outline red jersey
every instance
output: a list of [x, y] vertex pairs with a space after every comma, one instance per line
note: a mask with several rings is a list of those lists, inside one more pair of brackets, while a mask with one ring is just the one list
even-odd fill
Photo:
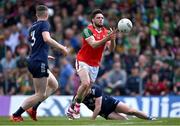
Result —
[[82, 46], [80, 50], [77, 55], [77, 59], [78, 61], [82, 61], [86, 63], [91, 66], [95, 66], [95, 67], [100, 65], [100, 63], [102, 56], [103, 50], [104, 52], [105, 45], [99, 46], [101, 47], [93, 48], [91, 47], [85, 39], [92, 35], [94, 36], [95, 40], [102, 40], [106, 35], [107, 37], [108, 31], [104, 26], [100, 31], [94, 30], [96, 29], [92, 26], [94, 25], [90, 25], [85, 29], [84, 29], [83, 33], [84, 35], [82, 39]]
[[168, 89], [167, 87], [164, 83], [158, 82], [157, 84], [151, 83], [147, 83], [145, 88], [146, 88], [145, 92], [149, 92], [151, 96], [152, 95], [161, 95], [161, 92], [165, 91], [166, 93]]

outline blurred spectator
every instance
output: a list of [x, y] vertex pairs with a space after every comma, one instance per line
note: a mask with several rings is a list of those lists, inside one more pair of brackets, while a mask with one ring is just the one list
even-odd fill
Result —
[[19, 50], [19, 57], [17, 57], [16, 62], [17, 67], [16, 74], [16, 80], [17, 88], [18, 88], [20, 93], [23, 94], [29, 94], [33, 93], [32, 88], [32, 80], [31, 82], [32, 77], [31, 77], [29, 72], [28, 71], [27, 66], [27, 62], [26, 55], [27, 57], [27, 52], [26, 48], [22, 48], [20, 49]]
[[13, 59], [13, 54], [11, 50], [9, 49], [7, 49], [6, 52], [6, 57], [4, 57], [1, 61], [2, 66], [3, 70], [3, 71], [6, 75], [6, 72], [10, 72], [14, 70], [15, 70], [16, 66], [16, 63], [14, 57]]
[[62, 43], [68, 47], [70, 47], [74, 50], [71, 51], [75, 51], [77, 53], [79, 51], [80, 47], [80, 43], [76, 37], [75, 38], [73, 29], [69, 28], [68, 27], [65, 31], [65, 35], [64, 39]]
[[150, 30], [151, 40], [150, 40], [152, 48], [153, 47], [158, 47], [158, 42], [157, 39], [158, 41], [159, 29], [159, 22], [155, 14], [157, 13], [151, 12], [149, 16], [150, 22]]
[[178, 50], [180, 46], [180, 38], [177, 36], [176, 36], [172, 39], [174, 39], [174, 41], [172, 49], [173, 53], [176, 53]]
[[173, 79], [174, 73], [172, 70], [172, 67], [169, 65], [171, 64], [169, 60], [165, 60], [167, 61], [164, 61], [162, 68], [164, 68], [162, 70], [162, 74], [160, 80], [161, 80], [170, 88], [171, 87], [173, 83]]
[[149, 31], [149, 27], [146, 26], [142, 27], [142, 26], [138, 29], [140, 30], [138, 35], [137, 36], [137, 41], [140, 45], [140, 50], [141, 48], [140, 54], [142, 54], [145, 50], [146, 52], [147, 47], [151, 46], [150, 45], [150, 38]]
[[21, 35], [25, 37], [26, 41], [27, 40], [29, 35], [28, 30], [29, 26], [30, 28], [31, 23], [27, 17], [26, 15], [21, 15], [20, 18], [20, 22], [18, 22], [17, 26]]
[[131, 72], [131, 70], [133, 66], [138, 60], [137, 49], [132, 47], [127, 51], [129, 52], [128, 55], [127, 55], [124, 57], [126, 68], [127, 73], [130, 74]]
[[16, 67], [16, 63], [14, 58], [13, 57], [12, 51], [9, 49], [7, 50], [6, 51], [6, 57], [1, 60], [1, 62], [2, 66], [5, 79], [6, 83], [5, 81], [6, 86], [5, 84], [5, 89], [7, 92], [5, 93], [10, 94], [15, 94], [16, 92], [17, 87], [16, 84], [15, 75], [14, 77]]
[[175, 69], [180, 67], [180, 47], [179, 47], [175, 54], [174, 65], [174, 67]]
[[158, 74], [152, 74], [151, 80], [150, 81], [146, 83], [145, 88], [145, 94], [146, 96], [153, 95], [159, 95], [163, 96], [167, 94], [168, 92], [168, 88], [164, 83], [159, 81], [159, 77]]
[[62, 20], [60, 16], [59, 15], [55, 15], [53, 18], [53, 22], [54, 30], [53, 37], [57, 42], [61, 41], [62, 37], [63, 38], [62, 34], [63, 36], [63, 29]]
[[68, 95], [73, 94], [73, 82], [74, 70], [72, 66], [69, 61], [65, 58], [62, 58], [61, 61], [61, 68], [59, 76], [60, 90], [62, 91], [60, 91], [62, 95]]
[[140, 55], [138, 61], [139, 71], [140, 73], [140, 77], [143, 79], [148, 76], [148, 70], [147, 69], [148, 65], [148, 61], [145, 55]]
[[155, 61], [152, 66], [152, 70], [151, 73], [155, 73], [159, 75], [160, 77], [160, 79], [163, 73], [162, 70], [163, 72], [163, 62], [162, 62], [159, 60], [155, 60]]
[[5, 80], [3, 74], [3, 69], [1, 63], [0, 64], [0, 95], [4, 95], [5, 93]]
[[6, 34], [11, 34], [6, 38], [5, 43], [6, 45], [10, 47], [13, 53], [15, 52], [15, 49], [16, 47], [19, 43], [19, 32], [17, 27], [16, 24], [12, 24], [14, 25], [10, 26], [7, 32], [11, 32]]
[[133, 96], [140, 95], [140, 94], [142, 90], [142, 79], [140, 77], [139, 70], [138, 66], [134, 65], [131, 69], [131, 75], [128, 77], [126, 86], [127, 90], [126, 88], [126, 93], [131, 96]]
[[[113, 65], [113, 69], [109, 72], [106, 79], [107, 87], [111, 92], [108, 93], [110, 93], [117, 96], [121, 95], [125, 95], [125, 89], [127, 77], [126, 71], [121, 68], [121, 63], [119, 62], [115, 62]], [[105, 90], [107, 90], [106, 88]]]
[[23, 50], [25, 51], [25, 56], [27, 56], [30, 52], [30, 46], [28, 45], [26, 40], [24, 36], [22, 34], [20, 35], [19, 36], [20, 43], [16, 46], [15, 51], [16, 56], [19, 56], [20, 55], [20, 51]]
[[180, 95], [180, 80], [178, 83], [177, 81], [174, 85], [173, 90], [175, 95]]
[[174, 82], [173, 91], [175, 95], [180, 95], [180, 68], [176, 69], [174, 78]]
[[5, 40], [4, 35], [0, 35], [0, 61], [4, 56], [5, 58], [5, 52], [6, 48], [4, 40], [4, 38]]
[[27, 69], [27, 65], [23, 63], [18, 62], [17, 66], [18, 66], [17, 72], [16, 75], [16, 82], [18, 90], [18, 94], [28, 95], [33, 93], [32, 82], [32, 78], [30, 74]]

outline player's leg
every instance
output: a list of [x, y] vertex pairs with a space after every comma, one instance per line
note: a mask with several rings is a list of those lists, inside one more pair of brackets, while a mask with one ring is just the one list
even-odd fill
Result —
[[88, 66], [88, 65], [82, 62], [80, 62], [76, 61], [76, 67], [77, 73], [79, 77], [81, 82], [80, 86], [79, 86], [77, 91], [75, 95], [72, 100], [71, 106], [68, 109], [66, 113], [66, 114], [70, 119], [79, 118], [80, 116], [79, 111], [80, 113], [80, 104], [84, 98], [84, 97], [86, 90], [88, 90], [89, 89], [90, 81]]
[[73, 101], [72, 107], [74, 107], [73, 104], [75, 104], [75, 102], [80, 103], [81, 103], [83, 98], [84, 94], [89, 87], [90, 83], [89, 68], [87, 67], [89, 67], [86, 63], [82, 62], [76, 61], [76, 70], [81, 82], [81, 83], [78, 89]]
[[90, 79], [87, 69], [83, 68], [79, 71], [78, 70], [78, 74], [80, 78], [81, 84], [78, 89], [77, 93], [74, 99], [74, 103], [78, 102], [76, 103], [80, 104], [81, 103], [84, 98], [84, 97], [86, 93], [89, 89], [90, 85]]
[[[90, 66], [88, 67], [89, 69], [88, 68], [89, 71], [90, 83], [87, 89], [87, 90], [84, 91], [83, 97], [84, 99], [87, 95], [89, 91], [90, 88], [91, 90], [91, 87], [94, 83], [97, 77], [99, 69], [99, 67], [94, 67]], [[82, 100], [83, 100], [83, 99], [82, 98]]]
[[31, 107], [38, 103], [40, 101], [44, 100], [46, 98], [46, 94], [47, 80], [48, 80], [47, 77], [42, 77], [44, 78], [33, 78], [33, 81], [35, 89], [35, 94], [27, 99], [26, 99], [22, 105], [22, 107], [25, 111], [26, 110]]
[[113, 112], [109, 114], [107, 119], [114, 120], [128, 120], [127, 116], [120, 113]]
[[[48, 83], [46, 89], [46, 96], [44, 100], [43, 98], [43, 101], [47, 98], [56, 91], [58, 87], [58, 83], [56, 79], [53, 74], [49, 71], [48, 72], [49, 74], [48, 79]], [[38, 103], [31, 108], [30, 108], [27, 110], [26, 110], [30, 117], [35, 121], [37, 121], [36, 112], [37, 114], [37, 109], [41, 103], [42, 101], [39, 101]]]
[[[58, 82], [52, 73], [48, 70], [49, 75], [48, 78], [48, 83], [46, 89], [46, 95], [44, 100], [43, 98], [43, 101], [55, 92], [58, 88]], [[34, 106], [33, 105], [33, 110], [35, 110], [35, 112], [42, 101], [38, 101], [40, 102]]]
[[88, 72], [85, 68], [82, 68], [82, 69], [78, 71], [78, 75], [79, 75], [81, 81], [81, 85], [79, 87], [76, 94], [73, 98], [71, 105], [68, 109], [66, 113], [66, 115], [67, 115], [69, 119], [80, 118], [80, 104], [84, 98], [84, 96], [86, 92], [86, 90], [88, 90], [90, 84], [90, 80]]
[[12, 119], [14, 121], [18, 121], [18, 118], [20, 118], [22, 113], [26, 110], [38, 103], [38, 102], [43, 100], [46, 96], [46, 91], [45, 93], [46, 89], [47, 81], [47, 77], [43, 77], [41, 78], [33, 78], [33, 82], [35, 90], [35, 94], [31, 96], [24, 101], [19, 109], [13, 114]]
[[133, 115], [137, 117], [142, 119], [151, 120], [151, 118], [147, 116], [144, 112], [136, 110], [137, 109], [131, 108], [127, 105], [125, 103], [119, 102], [117, 106], [116, 107], [115, 112], [119, 113], [123, 113], [129, 115]]

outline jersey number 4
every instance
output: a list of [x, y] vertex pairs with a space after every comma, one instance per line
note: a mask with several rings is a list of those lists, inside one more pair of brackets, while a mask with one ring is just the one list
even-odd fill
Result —
[[32, 41], [31, 45], [34, 46], [36, 40], [35, 35], [35, 30], [31, 32], [31, 38], [33, 42]]

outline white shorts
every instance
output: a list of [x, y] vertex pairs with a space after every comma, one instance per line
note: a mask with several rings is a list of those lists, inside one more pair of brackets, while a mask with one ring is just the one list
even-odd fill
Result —
[[93, 83], [94, 83], [97, 77], [99, 69], [99, 65], [98, 67], [94, 67], [87, 64], [85, 62], [79, 61], [76, 60], [76, 65], [75, 63], [77, 73], [83, 69], [87, 70], [88, 73], [90, 77], [90, 81]]

